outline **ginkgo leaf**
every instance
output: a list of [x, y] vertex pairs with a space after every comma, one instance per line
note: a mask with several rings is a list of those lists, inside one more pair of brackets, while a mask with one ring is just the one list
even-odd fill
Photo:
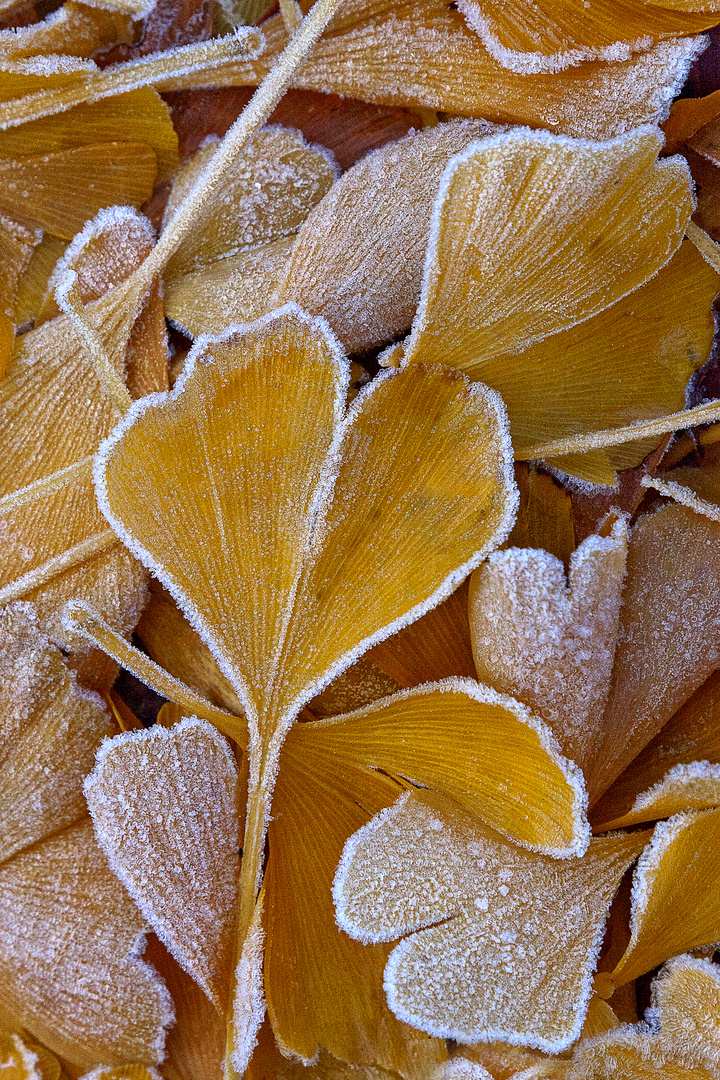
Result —
[[681, 507], [670, 507], [640, 520], [633, 529], [628, 552], [627, 575], [610, 695], [602, 722], [603, 734], [587, 776], [592, 803], [639, 753], [717, 666], [720, 647], [720, 621], [716, 600], [717, 571], [713, 570], [717, 556], [720, 525]]
[[137, 207], [148, 199], [154, 187], [157, 171], [155, 155], [151, 148], [141, 143], [108, 143], [35, 156], [0, 160], [1, 209], [32, 227], [37, 227], [69, 240], [100, 210], [112, 205], [129, 203]]
[[16, 316], [18, 325], [28, 330], [32, 328], [39, 316], [40, 311], [48, 300], [48, 284], [55, 267], [67, 248], [67, 242], [45, 234], [34, 249], [26, 271], [19, 280]]
[[482, 121], [457, 121], [426, 129], [387, 146], [362, 159], [337, 182], [301, 228], [280, 285], [279, 300], [294, 301], [313, 314], [322, 315], [350, 352], [387, 342], [410, 328], [420, 295], [423, 262], [429, 237], [433, 206], [444, 170], [450, 158], [473, 142], [498, 130]]
[[[302, 704], [365, 649], [446, 595], [507, 529], [514, 506], [497, 400], [452, 374], [420, 368], [376, 380], [341, 423], [346, 375], [338, 348], [322, 325], [289, 308], [223, 339], [205, 342], [169, 398], [137, 404], [103, 449], [98, 476], [102, 508], [119, 534], [170, 588], [245, 701], [252, 729], [259, 723], [267, 739], [278, 725], [285, 727]], [[369, 542], [384, 552], [371, 593], [358, 593], [356, 570]], [[147, 483], [153, 487], [153, 519], [142, 512], [147, 503], [138, 493]], [[195, 551], [199, 543], [215, 544], [221, 538], [212, 562]], [[243, 494], [242, 482], [264, 492], [263, 503]], [[441, 545], [431, 535], [433, 521], [444, 521]], [[334, 634], [318, 638], [315, 627], [332, 621]], [[251, 432], [252, 445], [244, 446], [237, 432]], [[175, 481], [172, 469], [182, 468], [183, 480]], [[149, 439], [153, 444], [152, 460], [146, 460]], [[268, 547], [265, 536], [279, 537]]]
[[679, 956], [666, 964], [652, 985], [652, 1005], [647, 1014], [648, 1022], [632, 1026], [626, 1025], [591, 1040], [580, 1042], [575, 1049], [566, 1075], [574, 1080], [614, 1080], [619, 1076], [629, 1080], [715, 1080], [720, 1054], [717, 1019], [719, 979], [717, 965], [687, 956]]
[[269, 857], [264, 886], [267, 908], [266, 990], [270, 1020], [281, 1050], [310, 1063], [321, 1047], [342, 1060], [369, 1067], [382, 1067], [405, 1076], [420, 1077], [445, 1056], [442, 1045], [398, 1022], [386, 1007], [381, 977], [389, 950], [381, 945], [367, 949], [337, 929], [332, 904], [332, 879], [346, 839], [377, 810], [392, 803], [402, 788], [382, 772], [358, 768], [354, 761], [343, 763], [323, 741], [320, 728], [305, 747], [305, 728], [318, 726], [301, 724], [293, 727], [283, 751], [269, 832]]
[[0, 378], [4, 378], [8, 371], [14, 340], [14, 330], [17, 319], [16, 312], [20, 279], [30, 262], [34, 249], [40, 241], [41, 235], [38, 231], [28, 228], [4, 215], [0, 215]]
[[720, 835], [720, 809], [710, 809], [679, 814], [656, 826], [651, 844], [644, 851], [635, 870], [630, 942], [611, 975], [614, 986], [622, 985], [657, 966], [671, 957], [701, 945], [711, 944], [720, 939], [720, 913], [718, 906], [720, 875], [714, 855]]
[[169, 280], [166, 287], [166, 311], [169, 318], [191, 336], [220, 334], [229, 325], [253, 321], [279, 306], [278, 287], [294, 241], [293, 237], [280, 239], [238, 255], [220, 259], [208, 266]]
[[627, 529], [624, 522], [618, 522], [609, 537], [594, 536], [585, 540], [571, 556], [568, 580], [560, 561], [543, 550], [513, 549], [493, 553], [471, 579], [469, 607], [474, 656], [479, 680], [515, 696], [544, 718], [557, 737], [564, 752], [584, 769], [594, 756], [597, 740], [602, 737], [601, 721], [608, 696], [619, 627], [627, 548]]
[[515, 477], [520, 493], [520, 505], [516, 521], [508, 541], [509, 547], [542, 549], [559, 559], [565, 568], [569, 568], [571, 556], [576, 547], [575, 527], [573, 519], [572, 502], [569, 492], [556, 478], [532, 465], [517, 463], [515, 469]]
[[712, 2], [690, 6], [682, 3], [629, 3], [625, 0], [604, 0], [593, 7], [579, 8], [568, 0], [550, 3], [534, 0], [515, 0], [501, 7], [484, 0], [460, 0], [458, 6], [473, 29], [477, 31], [488, 51], [503, 65], [522, 74], [547, 71], [558, 71], [592, 58], [602, 58], [612, 62], [628, 59], [634, 52], [644, 51], [655, 42], [693, 34], [716, 24], [719, 6]]
[[701, 760], [687, 764], [677, 765], [668, 771], [665, 777], [652, 787], [638, 795], [627, 813], [616, 819], [604, 822], [596, 830], [619, 828], [669, 817], [687, 810], [707, 809], [720, 806], [720, 765]]
[[[214, 201], [212, 214], [188, 232], [167, 267], [167, 275], [172, 278], [211, 264], [216, 261], [294, 234], [312, 209], [330, 189], [338, 172], [329, 152], [307, 144], [300, 134], [287, 128], [269, 127], [260, 131], [235, 161], [224, 182], [222, 192]], [[165, 212], [166, 225], [217, 150], [217, 144], [202, 147], [177, 175]]]
[[720, 765], [720, 672], [713, 672], [703, 685], [696, 691], [620, 776], [594, 807], [593, 818], [598, 823], [618, 819], [629, 811], [636, 798], [651, 785], [658, 784], [673, 767], [699, 761], [708, 761]]
[[[457, 10], [441, 0], [424, 0], [422, 7], [412, 2], [397, 4], [387, 0], [360, 0], [343, 4], [342, 13], [294, 80], [294, 86], [387, 105], [423, 106], [457, 115], [481, 117], [493, 122], [525, 124], [579, 137], [606, 138], [665, 118], [667, 106], [686, 79], [688, 67], [703, 45], [692, 39], [676, 39], [653, 46], [649, 51], [620, 63], [592, 61], [558, 74], [518, 74], [504, 68], [490, 54]], [[228, 66], [216, 75], [217, 82], [254, 86], [270, 68], [286, 40], [285, 26], [279, 16], [262, 24], [267, 46], [260, 59]], [[200, 77], [179, 77], [173, 80], [173, 88], [200, 84]]]
[[411, 933], [392, 953], [384, 976], [389, 1005], [396, 1015], [429, 1032], [465, 1042], [501, 1040], [534, 1046], [550, 1052], [564, 1049], [579, 1035], [590, 996], [590, 978], [599, 950], [605, 918], [620, 878], [646, 842], [642, 833], [594, 840], [583, 859], [558, 861], [514, 847], [448, 800], [428, 792], [414, 792], [401, 798], [352, 837], [345, 848], [334, 885], [338, 924], [363, 941], [385, 941]]
[[171, 1018], [168, 996], [156, 973], [139, 959], [144, 940], [143, 924], [130, 898], [121, 889], [94, 840], [82, 794], [82, 783], [100, 740], [114, 728], [98, 696], [78, 688], [59, 655], [39, 633], [30, 605], [16, 605], [3, 614], [3, 675], [0, 708], [0, 783], [4, 808], [0, 870], [0, 1013], [24, 1028], [50, 1049], [84, 1068], [106, 1061], [135, 1060], [156, 1063], [162, 1051], [163, 1030]]
[[169, 109], [156, 92], [148, 87], [142, 87], [105, 100], [78, 105], [68, 111], [46, 116], [0, 131], [0, 157], [16, 158], [31, 155], [45, 155], [112, 142], [126, 142], [145, 145], [154, 152], [157, 165], [157, 182], [164, 182], [174, 175], [179, 165], [177, 136], [172, 125]]
[[0, 824], [0, 863], [86, 816], [86, 808], [82, 793], [82, 781], [92, 766], [96, 749], [103, 738], [113, 733], [113, 724], [98, 695], [79, 689], [59, 653], [41, 636], [37, 614], [31, 606], [19, 604], [5, 608], [0, 621], [2, 648], [2, 677], [0, 688], [0, 799], [4, 809]]
[[351, 714], [296, 727], [292, 741], [310, 758], [333, 754], [337, 770], [352, 766], [376, 769], [443, 793], [493, 828], [530, 849], [564, 857], [584, 853], [590, 836], [583, 817], [584, 791], [580, 775], [571, 763], [562, 758], [548, 729], [520, 703], [470, 680], [450, 679], [441, 683], [429, 684], [374, 703]]
[[[467, 373], [493, 387], [502, 395], [508, 409], [515, 453], [550, 440], [570, 436], [580, 432], [612, 428], [678, 411], [684, 407], [686, 383], [709, 356], [714, 330], [712, 303], [720, 284], [720, 278], [687, 240], [664, 268], [647, 283], [590, 319], [517, 353], [505, 353], [467, 366]], [[615, 483], [614, 471], [638, 464], [657, 440], [606, 449], [608, 475], [587, 479]], [[564, 458], [554, 460], [558, 467], [572, 474], [587, 464], [587, 455], [579, 455], [576, 463]]]
[[456, 156], [447, 168], [436, 204], [419, 308], [402, 363], [430, 362], [435, 358], [475, 373], [481, 361], [498, 354], [525, 348], [598, 313], [645, 282], [668, 261], [681, 242], [691, 210], [687, 166], [677, 158], [657, 163], [661, 135], [649, 127], [608, 142], [594, 143], [523, 131], [496, 135]]
[[128, 733], [102, 745], [95, 769], [86, 780], [85, 791], [97, 838], [113, 870], [137, 904], [145, 918], [185, 970], [192, 975], [220, 1011], [226, 1008], [232, 959], [232, 922], [239, 865], [238, 853], [241, 835], [237, 769], [227, 742], [205, 721], [185, 720], [170, 730], [157, 726], [147, 733]]
[[99, 1066], [83, 1076], [80, 1080], [162, 1080], [159, 1072], [154, 1068], [139, 1064], [129, 1064], [120, 1066]]

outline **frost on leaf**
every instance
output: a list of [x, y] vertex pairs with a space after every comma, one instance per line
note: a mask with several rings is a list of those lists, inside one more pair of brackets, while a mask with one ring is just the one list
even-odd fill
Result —
[[623, 985], [673, 956], [699, 946], [711, 944], [720, 939], [720, 913], [718, 909], [720, 878], [716, 855], [720, 834], [720, 808], [681, 813], [656, 826], [651, 844], [646, 848], [636, 867], [633, 884], [630, 943], [610, 976], [616, 986]]
[[[344, 361], [327, 329], [290, 308], [245, 329], [202, 345], [178, 387], [166, 398], [137, 404], [102, 451], [98, 479], [103, 509], [117, 532], [172, 591], [246, 704], [252, 732], [268, 739], [277, 726], [285, 728], [304, 702], [370, 645], [442, 598], [507, 530], [514, 503], [497, 400], [452, 374], [420, 368], [376, 380], [342, 420], [347, 374]], [[358, 590], [369, 545], [382, 554], [371, 590]], [[317, 635], [322, 625], [333, 625], [333, 635]]]
[[[686, 382], [709, 356], [714, 330], [712, 304], [720, 279], [689, 241], [685, 241], [666, 265], [645, 284], [600, 313], [519, 352], [505, 352], [473, 365], [467, 372], [499, 391], [508, 409], [516, 455], [545, 442], [586, 432], [621, 427], [638, 420], [660, 416], [684, 409]], [[655, 438], [579, 455], [572, 462], [564, 457], [553, 461], [560, 469], [596, 483], [615, 484], [615, 471], [637, 465], [657, 442]]]
[[698, 33], [717, 24], [718, 6], [714, 1], [688, 4], [681, 2], [627, 4], [619, 0], [605, 0], [594, 6], [579, 6], [571, 0], [539, 0], [514, 0], [500, 5], [484, 0], [461, 0], [458, 5], [470, 27], [476, 30], [488, 51], [505, 67], [524, 75], [540, 72], [556, 72], [590, 59], [603, 59], [609, 62], [627, 60], [633, 53], [645, 51], [656, 42]]
[[49, 1051], [15, 1032], [0, 1031], [0, 1069], [6, 1080], [59, 1080], [61, 1073], [60, 1063]]
[[406, 795], [348, 841], [335, 881], [334, 891], [338, 923], [353, 936], [366, 941], [384, 941], [410, 934], [392, 953], [384, 976], [389, 1006], [399, 1017], [431, 1033], [465, 1042], [503, 1040], [555, 1052], [565, 1048], [580, 1034], [591, 991], [591, 976], [599, 950], [605, 918], [622, 875], [644, 845], [644, 835], [618, 835], [592, 841], [588, 852], [580, 859], [558, 861], [514, 847], [451, 802], [425, 791]]
[[[88, 468], [80, 467], [83, 460], [93, 453], [116, 420], [116, 412], [81, 341], [66, 315], [50, 319], [18, 340], [8, 376], [0, 383], [0, 424], [5, 450], [0, 468], [1, 494], [11, 497], [0, 518], [0, 539], [3, 551], [1, 584], [5, 601], [25, 595], [37, 605], [48, 634], [65, 647], [87, 654], [87, 646], [64, 633], [58, 614], [68, 597], [81, 595], [95, 603], [122, 633], [129, 631], [136, 622], [143, 597], [145, 573], [120, 546], [112, 547], [112, 535], [97, 508]], [[90, 312], [112, 302], [113, 289], [137, 267], [153, 245], [148, 223], [131, 209], [103, 211], [69, 246], [59, 271], [74, 271], [80, 300], [90, 304]], [[166, 356], [164, 323], [159, 295], [151, 291], [135, 328], [135, 310], [119, 308], [108, 330], [119, 374], [127, 357], [127, 381], [140, 393], [165, 386]], [[58, 485], [13, 505], [13, 493], [72, 465], [79, 470]], [[88, 671], [88, 676], [102, 685], [104, 674]], [[83, 424], [77, 424], [78, 403], [82, 404]], [[72, 552], [85, 550], [84, 556], [73, 558]]]
[[430, 232], [433, 205], [445, 167], [453, 155], [465, 149], [472, 142], [496, 131], [495, 127], [482, 121], [458, 121], [430, 128], [384, 147], [357, 163], [334, 186], [302, 226], [280, 285], [280, 301], [294, 301], [312, 314], [323, 315], [349, 352], [388, 342], [410, 328], [420, 295], [423, 262]]
[[86, 782], [85, 791], [97, 838], [111, 866], [161, 940], [181, 964], [199, 983], [220, 1011], [226, 1007], [232, 958], [232, 921], [239, 864], [241, 826], [235, 762], [224, 739], [206, 721], [186, 720], [169, 730], [158, 726], [147, 732], [120, 736], [102, 747], [95, 769]]
[[637, 796], [627, 814], [603, 824], [602, 828], [617, 828], [669, 817], [687, 810], [709, 809], [720, 805], [720, 766], [706, 761], [696, 761], [691, 763], [678, 765], [669, 770], [663, 779]]
[[587, 779], [592, 799], [603, 792], [716, 668], [720, 654], [720, 612], [717, 601], [717, 585], [720, 574], [720, 525], [681, 507], [671, 506], [640, 520], [633, 530], [628, 551], [627, 574], [610, 695], [603, 720], [604, 735]]
[[526, 130], [498, 135], [456, 156], [445, 172], [435, 208], [420, 305], [405, 353], [405, 363], [441, 360], [477, 376], [483, 361], [500, 353], [525, 348], [594, 315], [643, 284], [667, 262], [680, 244], [692, 208], [687, 166], [676, 159], [657, 163], [662, 138], [656, 129], [646, 128], [609, 142], [589, 143]]
[[[389, 0], [359, 0], [343, 4], [341, 12], [294, 80], [295, 86], [387, 105], [423, 106], [459, 115], [482, 117], [492, 122], [522, 124], [580, 137], [605, 138], [663, 119], [702, 44], [693, 39], [663, 41], [642, 54], [622, 62], [591, 61], [561, 73], [517, 74], [499, 64], [458, 12], [441, 0], [397, 4]], [[257, 83], [270, 68], [286, 41], [283, 20], [278, 16], [262, 24], [268, 46], [259, 61], [233, 65], [232, 80], [243, 85]]]
[[95, 841], [82, 796], [82, 783], [100, 739], [113, 728], [98, 696], [77, 689], [59, 654], [39, 636], [30, 606], [18, 605], [3, 616], [4, 677], [0, 714], [0, 784], [4, 809], [0, 871], [0, 1013], [76, 1065], [87, 1067], [110, 1060], [157, 1062], [170, 1012], [166, 992], [154, 971], [138, 959], [144, 942], [143, 925], [136, 908], [115, 879]]
[[504, 692], [513, 694], [544, 718], [557, 737], [564, 752], [584, 769], [594, 755], [595, 744], [602, 735], [601, 721], [608, 694], [617, 637], [627, 549], [627, 531], [623, 522], [616, 525], [611, 537], [588, 537], [571, 556], [568, 582], [561, 562], [543, 550], [511, 549], [493, 554], [471, 579], [470, 618], [474, 654], [479, 679]]

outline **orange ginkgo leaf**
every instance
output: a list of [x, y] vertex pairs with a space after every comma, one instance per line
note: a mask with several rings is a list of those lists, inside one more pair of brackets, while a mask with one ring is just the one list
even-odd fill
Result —
[[88, 57], [97, 50], [119, 42], [132, 42], [135, 30], [132, 17], [117, 10], [92, 6], [73, 0], [68, 1], [42, 21], [23, 27], [8, 29], [0, 31], [0, 57], [13, 60], [39, 55], [60, 54], [82, 57]]
[[60, 1080], [61, 1072], [60, 1062], [48, 1050], [29, 1040], [25, 1033], [9, 1032], [0, 1031], [0, 1068], [7, 1080]]
[[489, 52], [504, 66], [523, 74], [547, 71], [557, 71], [593, 58], [620, 61], [645, 50], [658, 41], [695, 34], [716, 24], [720, 7], [714, 0], [696, 3], [671, 0], [658, 4], [625, 0], [603, 0], [589, 8], [579, 8], [569, 0], [549, 3], [545, 0], [514, 0], [500, 7], [485, 0], [460, 0], [459, 7], [471, 27], [477, 31]]
[[590, 980], [610, 903], [622, 876], [647, 841], [642, 834], [616, 836], [593, 842], [582, 859], [559, 861], [517, 849], [459, 809], [457, 804], [426, 791], [405, 795], [352, 837], [346, 846], [335, 881], [334, 892], [339, 925], [362, 941], [386, 941], [410, 934], [391, 954], [384, 978], [389, 1005], [398, 1016], [431, 1033], [466, 1042], [501, 1040], [530, 1045], [551, 1052], [566, 1048], [580, 1033], [590, 996]]
[[100, 740], [114, 729], [98, 695], [79, 689], [57, 650], [41, 639], [29, 605], [7, 608], [2, 618], [3, 670], [0, 723], [2, 803], [4, 807], [0, 875], [0, 1013], [31, 1033], [52, 1051], [85, 1068], [107, 1061], [139, 1060], [153, 1065], [160, 1057], [164, 1028], [171, 1019], [169, 999], [155, 971], [140, 960], [145, 924], [109, 869], [95, 841], [82, 794], [82, 784]]

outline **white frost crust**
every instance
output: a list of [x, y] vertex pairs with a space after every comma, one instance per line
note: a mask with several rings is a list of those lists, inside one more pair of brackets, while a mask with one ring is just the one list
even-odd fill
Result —
[[456, 1057], [440, 1064], [433, 1074], [431, 1080], [493, 1080], [491, 1074], [480, 1064], [463, 1057]]
[[[549, 727], [527, 707], [512, 697], [471, 679], [459, 677], [450, 677], [443, 680], [400, 691], [396, 694], [373, 702], [352, 712], [311, 722], [309, 726], [315, 729], [351, 723], [354, 719], [367, 717], [396, 702], [436, 693], [463, 694], [480, 703], [501, 706], [537, 734], [541, 746], [559, 769], [573, 793], [573, 814], [576, 830], [576, 841], [567, 848], [549, 848], [520, 841], [515, 837], [507, 837], [517, 846], [558, 859], [581, 857], [587, 850], [592, 836], [587, 816], [588, 795], [583, 774], [575, 763], [563, 755], [557, 739]], [[333, 886], [333, 895], [337, 911], [337, 920], [342, 929], [355, 938], [356, 933], [342, 922], [340, 892], [336, 897], [335, 890], [343, 887], [357, 843], [356, 838], [378, 818], [374, 819], [354, 834], [345, 844]], [[392, 940], [385, 937], [362, 939], [365, 943]]]
[[[418, 337], [427, 321], [430, 300], [429, 295], [438, 265], [437, 249], [440, 236], [442, 214], [446, 197], [458, 168], [471, 160], [476, 154], [513, 143], [551, 145], [584, 149], [611, 148], [634, 142], [641, 136], [654, 136], [659, 154], [665, 143], [664, 133], [657, 125], [649, 123], [608, 139], [577, 138], [519, 126], [475, 141], [450, 159], [442, 176], [434, 204], [422, 278], [420, 299], [410, 333], [403, 343], [404, 351], [400, 361], [401, 368], [405, 367], [416, 350]], [[682, 168], [686, 173], [690, 191], [694, 192], [694, 184], [688, 163], [684, 157], [674, 155], [655, 162], [655, 169]], [[666, 253], [665, 261], [643, 282], [631, 287], [624, 295], [628, 295], [653, 278], [675, 253], [677, 247]], [[574, 325], [587, 321], [622, 298], [618, 296], [615, 300], [579, 319]], [[706, 47], [707, 42], [687, 60], [678, 89], [684, 82], [695, 56]], [[675, 92], [674, 88], [672, 96], [666, 97], [667, 108], [658, 120], [666, 118]], [[527, 345], [539, 340], [544, 338], [532, 338]], [[548, 336], [562, 331], [558, 329]]]
[[127, 953], [128, 964], [145, 973], [149, 983], [156, 991], [161, 1019], [161, 1025], [156, 1041], [151, 1045], [156, 1054], [156, 1063], [162, 1063], [165, 1059], [165, 1041], [169, 1030], [176, 1022], [175, 1003], [160, 973], [149, 963], [142, 958], [147, 946], [147, 935], [149, 928], [145, 928], [139, 932], [132, 949]]
[[262, 902], [258, 900], [237, 966], [232, 1018], [233, 1032], [233, 1044], [231, 1063], [238, 1076], [242, 1076], [247, 1068], [258, 1040], [258, 1033], [265, 1017], [266, 1005], [264, 994], [263, 962], [264, 946], [264, 930], [262, 924]]
[[[202, 977], [195, 972], [193, 960], [182, 949], [176, 936], [158, 916], [154, 906], [137, 886], [135, 878], [128, 873], [123, 862], [118, 860], [112, 847], [107, 843], [103, 831], [96, 826], [94, 807], [90, 793], [96, 784], [102, 786], [102, 771], [109, 757], [122, 752], [126, 745], [143, 741], [149, 744], [167, 742], [177, 743], [189, 731], [195, 728], [212, 741], [224, 759], [230, 776], [237, 782], [238, 776], [237, 764], [228, 742], [208, 721], [194, 717], [185, 717], [171, 728], [156, 725], [146, 730], [131, 730], [103, 740], [97, 751], [95, 767], [85, 780], [83, 787], [97, 841], [114, 875], [118, 878], [146, 921], [182, 967], [203, 989], [209, 998], [214, 997]], [[145, 935], [138, 956], [145, 950]]]
[[629, 42], [622, 39], [604, 46], [580, 46], [550, 54], [534, 51], [521, 52], [504, 46], [492, 29], [491, 24], [481, 13], [472, 0], [458, 0], [457, 6], [469, 27], [477, 33], [487, 51], [503, 67], [522, 75], [559, 72], [588, 60], [602, 60], [608, 62], [620, 62], [630, 59], [633, 53], [648, 51], [657, 40], [649, 34]]
[[[335, 405], [334, 434], [308, 517], [308, 535], [306, 555], [312, 557], [323, 538], [322, 521], [331, 502], [345, 439], [349, 440], [354, 426], [367, 402], [387, 380], [397, 376], [397, 371], [382, 372], [357, 394], [343, 418], [350, 377], [350, 365], [334, 333], [322, 317], [309, 315], [294, 303], [289, 303], [249, 324], [231, 325], [220, 335], [203, 335], [197, 338], [173, 389], [148, 395], [135, 401], [99, 448], [94, 461], [93, 476], [99, 508], [118, 537], [130, 551], [168, 590], [193, 628], [209, 648], [219, 667], [238, 694], [245, 708], [252, 742], [257, 732], [257, 718], [246, 681], [229, 656], [215, 642], [211, 628], [178, 587], [165, 568], [129, 532], [112, 511], [106, 481], [106, 469], [116, 446], [127, 432], [146, 412], [178, 400], [199, 365], [214, 363], [203, 354], [207, 345], [221, 343], [238, 334], [258, 331], [287, 315], [293, 315], [324, 336], [336, 365], [337, 391]], [[469, 397], [482, 399], [485, 414], [496, 421], [499, 438], [499, 469], [505, 485], [505, 508], [497, 528], [484, 544], [446, 578], [428, 598], [360, 642], [313, 682], [302, 689], [291, 703], [270, 747], [268, 757], [277, 757], [284, 735], [305, 703], [316, 695], [371, 647], [418, 619], [449, 596], [492, 550], [504, 542], [512, 529], [519, 504], [519, 494], [514, 477], [514, 456], [510, 435], [509, 419], [501, 396], [494, 390], [464, 377]], [[302, 560], [288, 599], [287, 618], [291, 617], [302, 571], [306, 563]]]
[[692, 784], [694, 780], [705, 780], [714, 781], [720, 784], [720, 764], [703, 761], [695, 761], [690, 763], [677, 765], [670, 769], [661, 780], [652, 787], [637, 796], [633, 805], [627, 813], [631, 814], [643, 810], [652, 806], [657, 799], [667, 795], [671, 795], [678, 785]]
[[301, 148], [310, 150], [320, 155], [331, 168], [334, 179], [338, 180], [343, 173], [333, 151], [319, 143], [309, 141], [300, 129], [289, 125], [275, 124], [267, 124], [258, 130], [260, 134], [265, 131], [283, 133], [290, 132], [296, 137]]
[[[44, 1080], [43, 1074], [41, 1069], [38, 1055], [31, 1049], [27, 1046], [18, 1034], [12, 1033], [12, 1039], [15, 1050], [26, 1073], [24, 1080]], [[0, 1076], [5, 1069], [14, 1069], [13, 1063], [6, 1060], [0, 1063]]]

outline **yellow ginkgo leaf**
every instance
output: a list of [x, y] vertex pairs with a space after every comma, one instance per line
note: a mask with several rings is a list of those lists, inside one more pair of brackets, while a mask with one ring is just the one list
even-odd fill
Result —
[[113, 870], [140, 908], [148, 922], [185, 970], [192, 975], [220, 1011], [226, 1009], [232, 958], [232, 923], [239, 866], [238, 854], [242, 824], [238, 801], [238, 774], [227, 743], [206, 721], [186, 720], [169, 730], [158, 725], [146, 733], [130, 733], [104, 745], [84, 789], [98, 840]]
[[498, 130], [482, 121], [456, 121], [426, 129], [387, 146], [358, 162], [337, 182], [301, 228], [280, 285], [280, 301], [294, 301], [313, 314], [322, 315], [350, 352], [388, 342], [409, 329], [420, 297], [423, 263], [430, 232], [433, 206], [445, 167], [450, 159], [473, 142]]
[[702, 945], [712, 944], [720, 938], [720, 875], [714, 855], [720, 835], [720, 809], [683, 812], [656, 826], [651, 844], [644, 851], [635, 870], [630, 942], [611, 975], [614, 986], [623, 985], [675, 955]]
[[[312, 209], [330, 189], [338, 172], [329, 152], [308, 145], [299, 133], [283, 127], [268, 127], [257, 133], [241, 155], [236, 158], [224, 182], [221, 196], [214, 202], [212, 214], [188, 232], [167, 266], [167, 275], [172, 278], [211, 264], [216, 261], [294, 234]], [[178, 174], [173, 186], [165, 214], [165, 224], [171, 220], [179, 204], [192, 188], [200, 174], [217, 151], [219, 142], [200, 149]]]
[[154, 152], [157, 165], [157, 183], [165, 182], [175, 173], [179, 165], [177, 136], [171, 121], [170, 110], [154, 90], [144, 87], [105, 100], [77, 106], [69, 111], [43, 117], [0, 131], [0, 157], [16, 158], [31, 155], [45, 155], [113, 142], [127, 142], [133, 144], [142, 144]]
[[720, 525], [677, 505], [641, 519], [633, 529], [628, 551], [627, 574], [610, 694], [602, 723], [603, 733], [587, 775], [592, 804], [715, 669], [720, 648], [719, 621], [716, 600], [716, 566]]
[[605, 822], [597, 827], [598, 831], [613, 828], [619, 828], [670, 817], [687, 810], [707, 809], [720, 806], [720, 766], [706, 761], [696, 761], [688, 764], [678, 765], [668, 771], [665, 777], [652, 787], [638, 795], [628, 812], [620, 817]]
[[153, 150], [144, 144], [127, 142], [99, 144], [37, 156], [0, 160], [1, 209], [32, 227], [38, 227], [62, 238], [71, 239], [99, 210], [118, 204], [139, 206], [148, 199], [153, 189], [157, 173], [156, 159]]
[[8, 371], [14, 340], [14, 330], [17, 319], [16, 312], [20, 279], [30, 262], [34, 249], [40, 241], [41, 235], [37, 230], [31, 229], [4, 215], [0, 215], [0, 378], [4, 378]]
[[[505, 353], [467, 366], [467, 373], [493, 387], [502, 395], [508, 409], [516, 454], [547, 441], [583, 432], [618, 427], [682, 410], [688, 378], [708, 359], [713, 338], [712, 302], [720, 284], [720, 278], [689, 241], [685, 241], [670, 261], [647, 283], [592, 318], [517, 353]], [[615, 483], [614, 471], [638, 464], [658, 439], [603, 450], [608, 468], [607, 476], [586, 476], [590, 480]], [[589, 465], [584, 454], [573, 462], [565, 458], [554, 459], [558, 467], [571, 473]]]
[[485, 0], [460, 0], [459, 7], [471, 27], [477, 31], [489, 52], [503, 65], [522, 74], [547, 71], [558, 71], [589, 59], [602, 58], [611, 61], [627, 60], [633, 53], [646, 50], [655, 42], [693, 34], [715, 25], [720, 7], [714, 0], [690, 4], [669, 0], [665, 5], [627, 0], [603, 0], [588, 8], [575, 6], [571, 1], [514, 0], [500, 7]]
[[139, 959], [144, 940], [144, 925], [134, 905], [110, 871], [94, 837], [82, 795], [82, 782], [100, 740], [114, 729], [98, 695], [78, 689], [57, 651], [43, 642], [26, 604], [3, 615], [3, 692], [0, 704], [1, 783], [4, 808], [0, 870], [0, 1012], [68, 1061], [87, 1068], [103, 1062], [135, 1060], [153, 1064], [160, 1058], [164, 1028], [171, 1019], [170, 1002], [156, 972]]
[[160, 1073], [156, 1069], [140, 1064], [128, 1064], [119, 1066], [99, 1066], [83, 1076], [80, 1080], [162, 1080]]
[[524, 131], [498, 135], [456, 156], [447, 168], [436, 205], [420, 305], [402, 363], [440, 361], [475, 373], [483, 360], [509, 351], [524, 349], [601, 311], [644, 283], [668, 261], [681, 242], [691, 210], [688, 170], [680, 159], [657, 162], [662, 136], [649, 127], [609, 142], [591, 143]]
[[352, 837], [345, 849], [334, 884], [338, 923], [361, 941], [385, 941], [410, 934], [392, 953], [384, 976], [389, 1005], [397, 1016], [431, 1033], [465, 1042], [504, 1040], [553, 1052], [568, 1047], [580, 1033], [590, 996], [590, 978], [599, 950], [606, 915], [622, 875], [647, 842], [643, 833], [593, 840], [584, 858], [558, 861], [513, 847], [449, 800], [428, 792], [406, 794]]
[[[294, 86], [387, 105], [421, 106], [458, 115], [481, 117], [493, 122], [523, 124], [579, 137], [606, 138], [665, 118], [669, 102], [686, 79], [687, 66], [703, 46], [697, 39], [675, 39], [652, 46], [648, 51], [623, 62], [592, 61], [560, 73], [516, 74], [493, 58], [457, 10], [442, 0], [395, 3], [390, 0], [349, 0], [294, 80]], [[260, 59], [223, 65], [214, 76], [218, 84], [254, 85], [268, 72], [287, 39], [283, 19], [279, 15], [262, 24], [267, 46]], [[202, 75], [174, 78], [173, 88], [201, 84]]]
[[601, 723], [608, 694], [618, 634], [627, 551], [627, 529], [624, 522], [615, 524], [611, 537], [594, 536], [585, 540], [571, 556], [568, 580], [560, 561], [543, 550], [510, 548], [493, 554], [471, 578], [469, 607], [473, 649], [479, 679], [503, 692], [513, 694], [546, 720], [565, 752], [585, 770], [602, 735]]
[[519, 548], [530, 548], [541, 549], [558, 558], [567, 570], [576, 547], [575, 529], [572, 510], [572, 501], [568, 490], [553, 476], [525, 463], [516, 463], [515, 476], [520, 493], [520, 505], [515, 525], [508, 541], [508, 546]]

